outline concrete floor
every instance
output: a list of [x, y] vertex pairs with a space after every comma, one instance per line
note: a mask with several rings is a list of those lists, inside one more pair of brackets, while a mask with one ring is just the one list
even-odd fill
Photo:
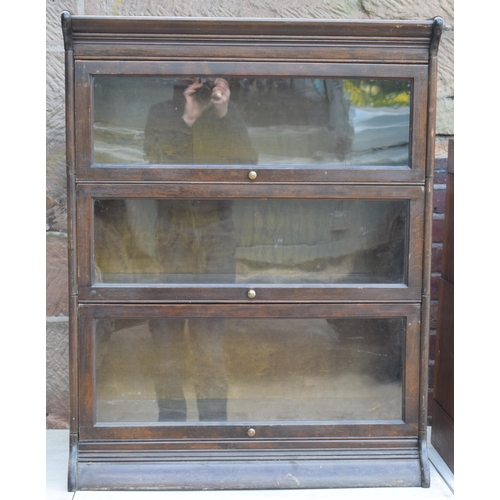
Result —
[[453, 475], [434, 449], [430, 446], [431, 472], [431, 488], [380, 488], [321, 490], [228, 491], [150, 492], [89, 492], [79, 491], [74, 493], [66, 492], [68, 455], [68, 430], [46, 430], [46, 500], [155, 500], [159, 499], [174, 500], [306, 500], [322, 500], [334, 498], [338, 500], [360, 500], [367, 499], [374, 500], [378, 499], [389, 500], [434, 500], [452, 498], [454, 488]]

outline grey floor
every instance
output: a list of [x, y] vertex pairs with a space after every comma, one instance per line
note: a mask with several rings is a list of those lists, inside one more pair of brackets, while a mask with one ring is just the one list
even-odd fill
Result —
[[233, 491], [157, 492], [82, 492], [70, 493], [66, 491], [66, 481], [68, 458], [68, 430], [46, 430], [46, 500], [153, 500], [161, 498], [171, 500], [272, 500], [321, 500], [335, 498], [335, 500], [361, 500], [365, 499], [402, 500], [432, 500], [453, 498], [454, 482], [453, 474], [431, 445], [429, 453], [431, 462], [431, 488], [377, 488], [355, 489], [316, 490]]

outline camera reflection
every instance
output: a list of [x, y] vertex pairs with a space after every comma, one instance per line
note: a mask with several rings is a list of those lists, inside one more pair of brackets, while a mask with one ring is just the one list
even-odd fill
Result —
[[195, 78], [178, 80], [173, 89], [173, 97], [151, 107], [148, 117], [145, 130], [144, 150], [149, 162], [155, 164], [201, 164], [205, 163], [236, 164], [255, 164], [258, 158], [250, 140], [247, 127], [237, 107], [230, 99], [231, 93], [228, 81], [223, 78], [210, 79]]

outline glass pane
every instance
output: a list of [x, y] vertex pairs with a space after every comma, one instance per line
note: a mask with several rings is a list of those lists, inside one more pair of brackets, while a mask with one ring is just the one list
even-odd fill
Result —
[[405, 318], [377, 319], [191, 319], [112, 320], [98, 320], [96, 337], [96, 413], [98, 422], [245, 421], [277, 421], [381, 420], [402, 418], [402, 378]]
[[404, 283], [408, 202], [404, 200], [386, 201], [360, 200], [262, 200], [115, 199], [94, 201], [94, 241], [95, 281], [99, 283], [266, 283], [273, 284], [298, 283]]
[[409, 151], [411, 82], [407, 80], [312, 79], [290, 78], [176, 78], [95, 76], [94, 81], [94, 161], [103, 164], [243, 164], [280, 165], [347, 165], [394, 166], [409, 165]]

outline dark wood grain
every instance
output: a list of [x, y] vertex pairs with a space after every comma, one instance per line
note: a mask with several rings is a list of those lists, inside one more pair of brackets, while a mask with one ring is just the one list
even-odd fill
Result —
[[446, 200], [445, 205], [445, 224], [443, 246], [443, 259], [439, 291], [437, 330], [436, 335], [436, 351], [434, 371], [433, 412], [432, 433], [431, 437], [433, 445], [451, 470], [454, 471], [454, 143], [451, 139], [449, 148]]
[[[442, 18], [419, 21], [353, 20], [141, 18], [73, 16], [65, 12], [61, 17], [66, 55], [66, 130], [68, 181], [68, 248], [69, 252], [71, 433], [68, 489], [219, 489], [396, 486], [429, 486], [429, 467], [426, 449], [429, 332], [431, 283], [430, 279], [437, 64], [437, 52], [443, 25]], [[97, 320], [147, 321], [152, 318], [283, 319], [405, 318], [401, 419], [388, 420], [255, 422], [256, 437], [248, 438], [248, 422], [177, 422], [117, 423], [96, 421]], [[289, 78], [402, 79], [411, 82], [409, 164], [400, 166], [209, 165], [99, 164], [94, 161], [94, 77], [115, 75], [173, 77], [199, 75], [224, 75], [230, 77]], [[408, 200], [404, 284], [328, 284], [256, 285], [256, 298], [248, 299], [246, 284], [121, 285], [96, 283], [94, 264], [94, 199], [118, 200], [131, 198], [173, 200], [352, 200]], [[435, 396], [452, 419], [448, 394], [438, 387]], [[447, 278], [452, 277], [453, 257], [442, 257]], [[249, 181], [248, 170], [257, 170], [257, 179]], [[443, 241], [452, 243], [453, 235], [447, 232]]]

